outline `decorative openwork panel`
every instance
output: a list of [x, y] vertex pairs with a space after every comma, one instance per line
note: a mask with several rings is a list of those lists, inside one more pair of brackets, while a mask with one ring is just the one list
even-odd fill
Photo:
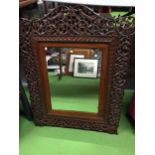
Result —
[[[20, 19], [20, 53], [23, 59], [26, 76], [28, 83], [32, 105], [33, 114], [35, 123], [39, 125], [54, 125], [58, 126], [79, 128], [96, 130], [99, 131], [105, 131], [113, 133], [116, 133], [119, 124], [120, 116], [121, 104], [123, 95], [123, 91], [125, 82], [125, 76], [127, 72], [128, 65], [130, 52], [134, 38], [134, 17], [124, 17], [110, 18], [97, 14], [87, 7], [79, 5], [73, 6], [62, 6], [55, 8], [49, 12], [46, 16], [40, 19]], [[93, 121], [90, 119], [73, 119], [69, 117], [62, 117], [54, 115], [52, 116], [47, 115], [45, 106], [42, 103], [40, 96], [40, 89], [39, 85], [40, 81], [40, 78], [38, 74], [37, 57], [32, 51], [32, 47], [33, 47], [36, 40], [42, 42], [82, 42], [84, 43], [89, 42], [96, 43], [105, 43], [110, 45], [110, 52], [111, 59], [109, 71], [109, 78], [110, 76], [108, 87], [109, 92], [107, 102], [108, 102], [106, 111], [107, 115], [106, 121]]]

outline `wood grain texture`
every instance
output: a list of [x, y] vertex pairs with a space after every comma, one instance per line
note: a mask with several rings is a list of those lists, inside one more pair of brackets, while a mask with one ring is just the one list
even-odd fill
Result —
[[[72, 6], [61, 6], [56, 8], [52, 10], [44, 17], [40, 19], [20, 19], [20, 53], [23, 59], [24, 63], [24, 67], [28, 84], [32, 104], [32, 108], [34, 116], [34, 122], [38, 125], [47, 125], [78, 128], [109, 132], [110, 133], [117, 133], [117, 129], [119, 125], [121, 106], [124, 89], [125, 79], [125, 74], [126, 76], [129, 60], [129, 56], [132, 46], [134, 38], [134, 17], [126, 17], [108, 18], [104, 16], [100, 16], [87, 7], [79, 5]], [[108, 45], [108, 51], [109, 55], [108, 62], [108, 69], [106, 83], [105, 87], [107, 91], [106, 92], [106, 97], [104, 101], [105, 105], [100, 107], [100, 114], [102, 113], [104, 115], [89, 115], [82, 117], [71, 117], [71, 115], [65, 114], [61, 112], [56, 111], [50, 112], [49, 109], [50, 107], [44, 105], [44, 100], [46, 94], [42, 94], [43, 91], [41, 86], [42, 84], [41, 78], [39, 72], [40, 69], [38, 65], [39, 58], [37, 54], [38, 47], [39, 49], [38, 43], [42, 43], [46, 44], [51, 43], [74, 43], [76, 46], [76, 43], [87, 44], [101, 44]]]
[[36, 3], [37, 3], [37, 0], [19, 0], [19, 8], [22, 8], [31, 4]]

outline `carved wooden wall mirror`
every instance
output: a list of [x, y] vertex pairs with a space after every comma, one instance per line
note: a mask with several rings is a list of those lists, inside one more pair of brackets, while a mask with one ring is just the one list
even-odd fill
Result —
[[117, 129], [119, 124], [121, 104], [121, 102], [123, 95], [123, 89], [125, 82], [125, 77], [127, 70], [129, 58], [129, 54], [134, 40], [134, 17], [128, 17], [108, 18], [97, 14], [90, 9], [84, 6], [74, 5], [76, 6], [61, 6], [52, 10], [44, 17], [40, 19], [20, 19], [20, 52], [22, 56], [30, 93], [35, 125], [47, 125], [65, 127], [69, 127], [102, 131], [113, 133], [117, 133]]

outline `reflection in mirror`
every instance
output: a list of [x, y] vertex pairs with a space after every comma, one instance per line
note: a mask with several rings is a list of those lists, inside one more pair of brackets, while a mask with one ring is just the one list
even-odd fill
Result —
[[101, 70], [102, 54], [102, 49], [97, 49], [93, 48], [89, 49], [73, 48], [65, 48], [56, 47], [58, 48], [49, 47], [45, 47], [46, 61], [47, 66], [49, 83], [50, 87], [51, 101], [52, 106], [51, 104], [52, 109], [63, 110], [68, 110], [88, 112], [92, 112], [96, 113], [98, 112], [99, 98], [100, 74]]

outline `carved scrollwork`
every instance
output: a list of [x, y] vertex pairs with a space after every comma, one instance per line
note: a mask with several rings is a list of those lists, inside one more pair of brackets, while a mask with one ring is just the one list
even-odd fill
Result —
[[[134, 17], [125, 17], [109, 18], [105, 16], [102, 16], [96, 13], [89, 8], [84, 6], [78, 5], [73, 6], [63, 6], [57, 7], [53, 9], [46, 15], [40, 19], [20, 19], [20, 53], [23, 59], [24, 67], [28, 84], [32, 104], [32, 108], [34, 116], [34, 120], [36, 124], [43, 125], [55, 125], [60, 126], [87, 129], [116, 133], [120, 118], [121, 102], [122, 102], [123, 92], [125, 81], [125, 75], [126, 75], [128, 66], [130, 51], [133, 45], [132, 44], [134, 40]], [[38, 72], [37, 59], [37, 55], [32, 54], [32, 41], [36, 36], [38, 41], [40, 39], [41, 41], [66, 42], [70, 41], [75, 42], [94, 42], [99, 43], [103, 42], [110, 45], [111, 53], [111, 62], [109, 70], [109, 83], [108, 87], [109, 91], [107, 109], [108, 113], [108, 117], [106, 121], [93, 121], [89, 119], [71, 119], [70, 117], [66, 117], [54, 116], [49, 118], [46, 114], [46, 110], [41, 100], [40, 95], [40, 86], [39, 88], [40, 78]]]
[[102, 35], [112, 34], [114, 31], [114, 24], [113, 20], [105, 17], [100, 16], [91, 10], [86, 7], [82, 6], [77, 6], [73, 7], [62, 6], [55, 8], [48, 12], [50, 13], [41, 19], [38, 19], [34, 20], [33, 25], [34, 34], [39, 35], [61, 35], [65, 36], [67, 35], [72, 36], [79, 35], [83, 36], [87, 35], [91, 36], [96, 35]]

